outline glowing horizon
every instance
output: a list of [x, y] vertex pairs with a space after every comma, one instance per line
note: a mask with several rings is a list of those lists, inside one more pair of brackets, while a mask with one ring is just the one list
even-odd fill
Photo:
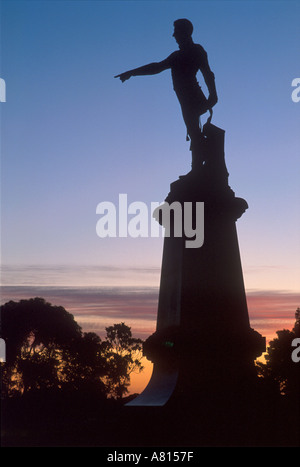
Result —
[[[42, 297], [53, 305], [62, 306], [69, 312], [73, 314], [75, 319], [85, 332], [95, 332], [103, 339], [105, 335], [105, 327], [121, 322], [131, 327], [133, 336], [142, 338], [144, 340], [156, 331], [156, 322], [159, 287], [78, 287], [53, 287], [43, 286], [37, 287], [29, 286], [15, 287], [2, 287], [1, 305], [10, 300], [18, 301], [22, 299], [34, 298], [36, 296]], [[295, 322], [295, 313], [300, 304], [300, 294], [291, 292], [257, 291], [247, 292], [247, 298], [250, 326], [265, 337], [267, 345], [271, 339], [276, 338], [276, 331], [283, 329], [292, 329]], [[138, 375], [132, 375], [132, 381], [129, 393], [141, 391], [146, 386], [152, 371], [152, 364], [145, 359], [146, 366], [145, 371]]]

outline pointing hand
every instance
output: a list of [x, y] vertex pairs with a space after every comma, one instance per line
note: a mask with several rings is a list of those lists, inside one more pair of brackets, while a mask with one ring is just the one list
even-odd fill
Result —
[[125, 72], [121, 74], [115, 76], [115, 78], [121, 78], [119, 79], [123, 82], [127, 80], [132, 76], [130, 72], [128, 71], [129, 72]]

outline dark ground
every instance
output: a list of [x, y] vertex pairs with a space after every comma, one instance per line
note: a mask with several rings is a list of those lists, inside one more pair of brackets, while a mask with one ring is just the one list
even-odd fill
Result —
[[210, 404], [201, 403], [193, 410], [184, 407], [184, 403], [179, 406], [142, 408], [124, 406], [124, 402], [103, 399], [93, 394], [64, 393], [57, 391], [39, 392], [23, 396], [2, 400], [2, 436], [1, 443], [2, 447], [117, 447], [132, 446], [139, 447], [156, 446], [231, 447], [300, 447], [300, 437], [299, 406], [282, 396], [273, 399], [267, 398], [245, 407], [226, 407], [225, 403], [215, 411]]

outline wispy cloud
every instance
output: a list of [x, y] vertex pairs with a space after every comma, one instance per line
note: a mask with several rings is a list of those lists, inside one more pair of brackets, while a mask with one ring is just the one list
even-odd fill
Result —
[[131, 327], [135, 335], [145, 338], [154, 332], [156, 325], [156, 319], [158, 299], [158, 287], [152, 287], [67, 287], [29, 286], [2, 286], [1, 303], [5, 303], [10, 300], [18, 300], [36, 297], [41, 297], [54, 305], [62, 306], [68, 311], [74, 315], [76, 320], [82, 327], [84, 331], [92, 331], [96, 332], [102, 336], [105, 334], [105, 327], [109, 326], [115, 323], [124, 322]]
[[[155, 332], [159, 287], [61, 287], [35, 286], [2, 286], [1, 300], [2, 304], [10, 300], [19, 300], [39, 296], [53, 304], [62, 306], [73, 315], [84, 331], [93, 331], [104, 337], [106, 327], [119, 322], [124, 322], [131, 327], [134, 335], [144, 338]], [[300, 294], [283, 291], [248, 291], [247, 296], [248, 307], [251, 326], [259, 332], [269, 340], [276, 336], [276, 331], [284, 328], [292, 330], [295, 320], [295, 311], [300, 305]]]
[[300, 293], [284, 291], [249, 291], [247, 294], [247, 298], [248, 308], [251, 325], [254, 329], [256, 329], [266, 337], [268, 341], [276, 336], [276, 331], [283, 329], [292, 329], [295, 322], [295, 313], [297, 308], [300, 307]]
[[137, 267], [125, 266], [103, 265], [75, 265], [1, 265], [1, 285], [6, 286], [41, 286], [72, 287], [89, 286], [116, 286], [121, 284], [127, 286], [142, 285], [140, 286], [158, 285], [160, 276], [160, 267]]

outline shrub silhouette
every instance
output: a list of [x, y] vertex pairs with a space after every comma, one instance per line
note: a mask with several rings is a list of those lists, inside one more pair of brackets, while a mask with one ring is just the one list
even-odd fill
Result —
[[292, 342], [295, 338], [300, 338], [300, 308], [297, 308], [295, 315], [296, 321], [292, 330], [283, 329], [276, 332], [277, 337], [270, 341], [265, 358], [266, 362], [257, 362], [258, 374], [263, 377], [266, 383], [276, 391], [282, 394], [298, 401], [300, 392], [300, 374], [299, 367], [300, 363], [295, 363], [291, 357], [293, 349]]

